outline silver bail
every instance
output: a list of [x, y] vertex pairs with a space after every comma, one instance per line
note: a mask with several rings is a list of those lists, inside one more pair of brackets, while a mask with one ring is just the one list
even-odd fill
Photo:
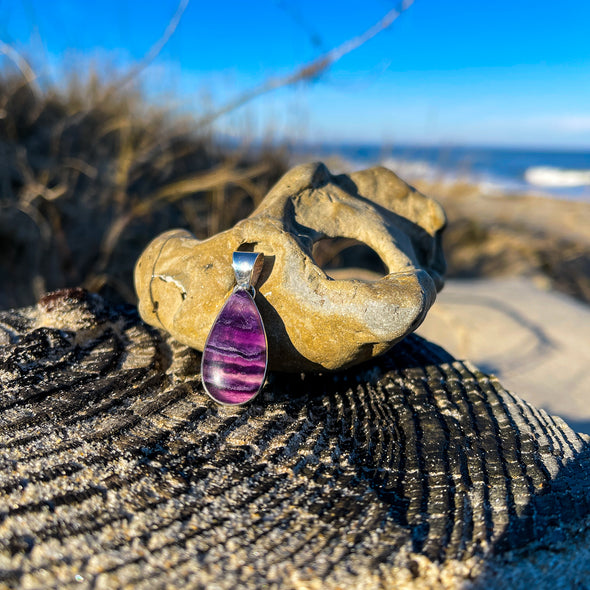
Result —
[[264, 254], [253, 252], [239, 252], [237, 251], [233, 253], [233, 260], [232, 265], [236, 278], [237, 288], [242, 289], [248, 289], [255, 284], [258, 279], [263, 266], [264, 258]]

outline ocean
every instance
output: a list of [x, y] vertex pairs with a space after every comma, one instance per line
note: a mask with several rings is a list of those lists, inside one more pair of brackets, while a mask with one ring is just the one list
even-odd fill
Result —
[[318, 158], [338, 157], [346, 161], [347, 168], [359, 169], [379, 163], [391, 169], [410, 182], [415, 179], [449, 182], [464, 181], [481, 186], [484, 191], [501, 193], [512, 192], [546, 195], [568, 199], [590, 201], [590, 151], [553, 151], [454, 146], [427, 147], [407, 146], [385, 147], [381, 145], [365, 144], [317, 144], [296, 146], [295, 155], [312, 155]]

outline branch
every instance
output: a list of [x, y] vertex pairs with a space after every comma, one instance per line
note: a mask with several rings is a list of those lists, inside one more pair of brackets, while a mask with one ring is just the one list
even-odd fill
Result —
[[216, 168], [181, 179], [164, 186], [151, 195], [138, 202], [124, 214], [116, 217], [104, 235], [100, 249], [99, 257], [93, 269], [89, 274], [86, 281], [92, 280], [96, 275], [102, 275], [123, 232], [132, 221], [137, 218], [153, 212], [163, 205], [173, 203], [197, 192], [209, 190], [232, 183], [236, 184], [251, 179], [268, 171], [269, 163], [263, 163], [257, 164], [243, 170], [239, 170], [233, 167], [233, 163], [229, 161]]
[[183, 14], [188, 6], [189, 0], [180, 0], [176, 11], [169, 23], [161, 38], [156, 42], [138, 64], [133, 68], [120, 80], [115, 85], [117, 89], [123, 88], [155, 59], [172, 36], [179, 24]]
[[323, 54], [317, 58], [297, 68], [288, 75], [268, 78], [261, 84], [254, 87], [233, 99], [219, 109], [201, 118], [197, 122], [198, 127], [208, 125], [222, 116], [242, 106], [257, 97], [279, 88], [289, 86], [301, 81], [311, 79], [320, 75], [336, 62], [346, 55], [367, 42], [381, 32], [388, 28], [413, 4], [414, 0], [405, 0], [396, 8], [391, 10], [375, 24], [359, 36], [353, 38]]
[[4, 55], [12, 61], [20, 71], [30, 88], [34, 93], [39, 94], [40, 90], [36, 80], [36, 75], [27, 61], [16, 49], [4, 42], [0, 40], [0, 54]]

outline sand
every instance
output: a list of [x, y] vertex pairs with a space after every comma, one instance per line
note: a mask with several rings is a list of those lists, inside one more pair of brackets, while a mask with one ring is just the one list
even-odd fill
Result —
[[590, 202], [555, 198], [548, 196], [521, 194], [510, 194], [486, 190], [474, 185], [464, 183], [448, 184], [418, 181], [413, 183], [418, 189], [438, 199], [445, 208], [450, 221], [461, 217], [474, 219], [489, 226], [510, 226], [518, 229], [524, 234], [552, 236], [555, 240], [564, 240], [576, 242], [582, 247], [590, 247]]
[[497, 375], [505, 387], [522, 398], [565, 419], [575, 431], [590, 433], [590, 307], [568, 296], [539, 288], [533, 281], [522, 276], [503, 279], [461, 280], [449, 280], [417, 333], [443, 346], [459, 359], [469, 359], [482, 369]]

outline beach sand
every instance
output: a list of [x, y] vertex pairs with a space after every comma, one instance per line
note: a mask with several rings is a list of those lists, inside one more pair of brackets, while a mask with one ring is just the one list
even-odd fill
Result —
[[496, 374], [507, 389], [552, 414], [559, 414], [577, 431], [590, 433], [590, 203], [536, 196], [487, 193], [472, 185], [439, 185], [417, 182], [416, 186], [442, 203], [450, 221], [444, 240], [450, 278], [418, 333], [438, 343], [458, 358], [471, 360], [483, 370]]
[[506, 388], [534, 405], [563, 418], [574, 430], [590, 434], [590, 307], [564, 294], [542, 290], [527, 278], [515, 277], [506, 279], [449, 280], [417, 333], [443, 347], [460, 360], [468, 359], [485, 372], [495, 374]]
[[453, 184], [418, 181], [412, 183], [415, 187], [440, 201], [447, 213], [448, 218], [452, 222], [462, 218], [470, 218], [488, 226], [505, 227], [515, 227], [526, 233], [537, 235], [549, 236], [556, 240], [562, 240], [576, 242], [581, 246], [590, 247], [590, 202], [555, 198], [550, 196], [502, 193], [466, 183]]

